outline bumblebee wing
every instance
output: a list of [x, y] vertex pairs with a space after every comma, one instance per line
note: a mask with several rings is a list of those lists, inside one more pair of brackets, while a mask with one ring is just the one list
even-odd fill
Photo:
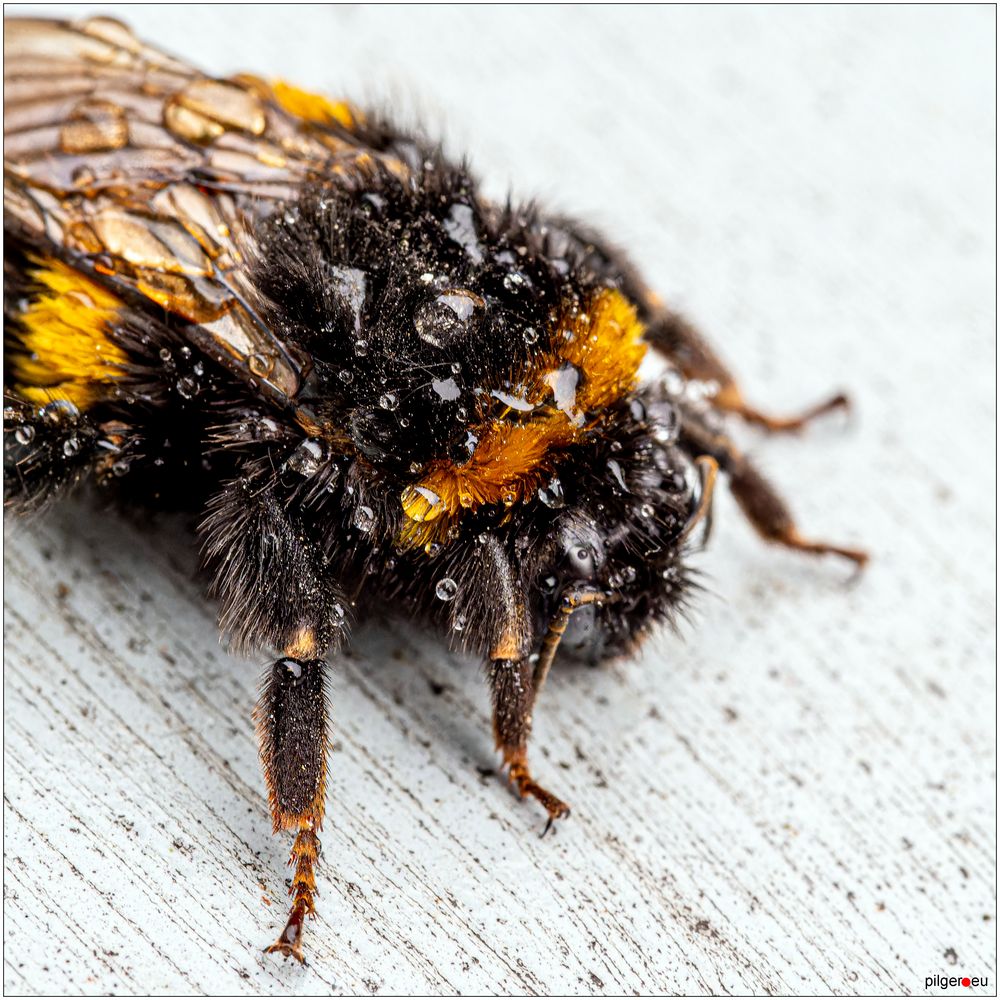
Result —
[[[73, 22], [39, 19], [4, 20], [4, 227], [20, 243], [60, 257], [125, 296], [153, 303], [189, 324], [189, 335], [196, 344], [279, 398], [294, 397], [305, 366], [255, 315], [243, 265], [254, 221], [295, 195], [306, 181], [355, 172], [374, 156], [361, 141], [358, 117], [348, 106], [251, 77], [213, 79], [136, 39], [124, 25], [102, 17]], [[404, 168], [384, 155], [380, 159], [390, 170]]]

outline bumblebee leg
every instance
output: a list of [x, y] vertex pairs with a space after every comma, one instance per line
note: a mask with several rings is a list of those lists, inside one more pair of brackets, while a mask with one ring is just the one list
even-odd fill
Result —
[[265, 951], [293, 957], [303, 963], [302, 936], [305, 917], [315, 912], [315, 868], [320, 848], [318, 833], [323, 819], [327, 757], [329, 746], [324, 688], [325, 661], [317, 659], [304, 660], [289, 656], [277, 661], [264, 677], [255, 715], [261, 758], [267, 786], [274, 832], [293, 831], [295, 836], [289, 863], [295, 865], [290, 891], [292, 904], [285, 927], [274, 943]]
[[508, 768], [509, 781], [516, 787], [521, 798], [532, 797], [539, 801], [549, 814], [543, 835], [550, 829], [554, 821], [570, 814], [568, 805], [534, 781], [528, 764], [527, 747], [531, 729], [532, 713], [537, 692], [534, 686], [535, 666], [527, 658], [520, 660], [491, 660], [489, 671], [493, 703], [493, 723], [497, 749], [502, 753], [504, 766]]
[[21, 514], [37, 512], [96, 470], [102, 453], [98, 446], [99, 431], [88, 416], [67, 402], [55, 400], [39, 408], [15, 397], [5, 397], [3, 426], [4, 444], [4, 505]]
[[870, 556], [863, 550], [808, 539], [802, 536], [787, 505], [774, 488], [727, 436], [715, 434], [689, 415], [685, 415], [683, 435], [686, 444], [693, 453], [714, 459], [729, 478], [730, 489], [745, 515], [761, 537], [770, 542], [794, 549], [819, 555], [836, 555], [852, 561], [861, 569], [866, 565]]
[[584, 605], [605, 602], [606, 595], [594, 589], [581, 587], [567, 591], [562, 597], [559, 608], [550, 622], [535, 664], [529, 659], [492, 661], [490, 671], [493, 699], [493, 722], [497, 748], [501, 751], [510, 781], [517, 789], [521, 798], [532, 797], [539, 801], [549, 814], [543, 835], [548, 832], [555, 821], [570, 814], [570, 806], [535, 782], [528, 764], [527, 749], [535, 701], [543, 686], [572, 613]]
[[[625, 294], [640, 307], [641, 317], [646, 327], [645, 340], [688, 378], [715, 382], [720, 387], [714, 403], [721, 411], [733, 413], [771, 432], [798, 431], [818, 416], [837, 409], [849, 409], [848, 396], [839, 393], [800, 414], [785, 418], [765, 414], [746, 402], [735, 378], [695, 326], [682, 316], [666, 307], [661, 297], [652, 290], [624, 252], [608, 242], [598, 233], [573, 221], [561, 220], [562, 232], [578, 245], [578, 250], [588, 266], [620, 281]], [[560, 223], [555, 223], [553, 235], [560, 239]]]
[[295, 504], [279, 493], [266, 468], [250, 468], [241, 479], [232, 481], [210, 500], [201, 528], [204, 563], [213, 578], [213, 592], [220, 600], [220, 623], [238, 648], [249, 652], [264, 647], [283, 649], [285, 654], [265, 675], [254, 714], [275, 834], [283, 830], [295, 833], [291, 862], [295, 867], [291, 888], [292, 906], [285, 929], [269, 950], [303, 960], [301, 941], [304, 918], [315, 911], [315, 866], [319, 851], [318, 835], [323, 815], [327, 743], [323, 652], [340, 646], [348, 635], [347, 598], [324, 570], [320, 548]]
[[860, 571], [870, 559], [866, 551], [808, 539], [802, 536], [788, 507], [772, 486], [749, 461], [742, 459], [730, 473], [730, 488], [738, 503], [753, 526], [765, 540], [790, 548], [819, 555], [836, 555], [854, 562]]
[[720, 410], [735, 413], [748, 422], [759, 426], [770, 432], [798, 432], [816, 418], [832, 411], [849, 409], [849, 399], [844, 393], [838, 393], [797, 415], [789, 417], [775, 417], [764, 413], [747, 403], [734, 377], [695, 327], [681, 315], [667, 310], [661, 306], [655, 310], [646, 330], [646, 339], [655, 350], [673, 363], [686, 377], [715, 382], [719, 387], [714, 403]]

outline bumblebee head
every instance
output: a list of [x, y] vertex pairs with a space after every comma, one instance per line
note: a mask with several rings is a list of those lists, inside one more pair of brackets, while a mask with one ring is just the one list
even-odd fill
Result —
[[[570, 618], [559, 653], [594, 662], [627, 652], [659, 621], [672, 622], [682, 609], [691, 582], [682, 560], [698, 542], [696, 528], [706, 520], [715, 468], [694, 462], [680, 442], [678, 409], [658, 385], [639, 391], [625, 402], [603, 435], [559, 470], [558, 482], [561, 507], [547, 521], [530, 566], [536, 634], [543, 634], [562, 609]], [[581, 604], [571, 609], [566, 602]]]

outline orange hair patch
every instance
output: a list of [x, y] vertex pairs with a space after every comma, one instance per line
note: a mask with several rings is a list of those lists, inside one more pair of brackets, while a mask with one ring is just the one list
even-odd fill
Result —
[[[485, 417], [472, 430], [478, 441], [469, 459], [460, 465], [444, 458], [430, 462], [419, 482], [406, 488], [400, 497], [407, 519], [399, 541], [407, 547], [430, 543], [442, 534], [448, 520], [464, 510], [499, 504], [509, 508], [533, 495], [558, 452], [576, 443], [602, 421], [602, 411], [632, 389], [646, 348], [635, 309], [618, 290], [603, 290], [592, 299], [586, 311], [570, 315], [558, 326], [552, 350], [539, 356], [510, 393], [492, 392], [494, 402], [505, 406], [499, 414]], [[511, 418], [511, 414], [524, 414], [523, 419]]]

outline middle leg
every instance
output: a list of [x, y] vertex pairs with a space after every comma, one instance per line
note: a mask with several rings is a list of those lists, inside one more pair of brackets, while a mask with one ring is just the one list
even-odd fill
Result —
[[778, 417], [764, 413], [747, 402], [736, 379], [692, 323], [680, 314], [667, 310], [655, 300], [651, 304], [652, 316], [647, 326], [646, 339], [656, 351], [676, 366], [685, 377], [714, 382], [720, 387], [712, 402], [718, 409], [738, 415], [744, 420], [771, 432], [797, 432], [804, 428], [816, 418], [835, 410], [848, 410], [851, 403], [845, 393], [837, 393], [802, 412], [789, 417]]
[[711, 430], [689, 414], [684, 423], [683, 438], [692, 452], [706, 458], [727, 474], [731, 491], [745, 515], [759, 535], [769, 542], [816, 555], [835, 555], [854, 562], [860, 571], [870, 559], [864, 550], [808, 539], [802, 535], [788, 506], [779, 494], [748, 458], [741, 453], [732, 440]]

